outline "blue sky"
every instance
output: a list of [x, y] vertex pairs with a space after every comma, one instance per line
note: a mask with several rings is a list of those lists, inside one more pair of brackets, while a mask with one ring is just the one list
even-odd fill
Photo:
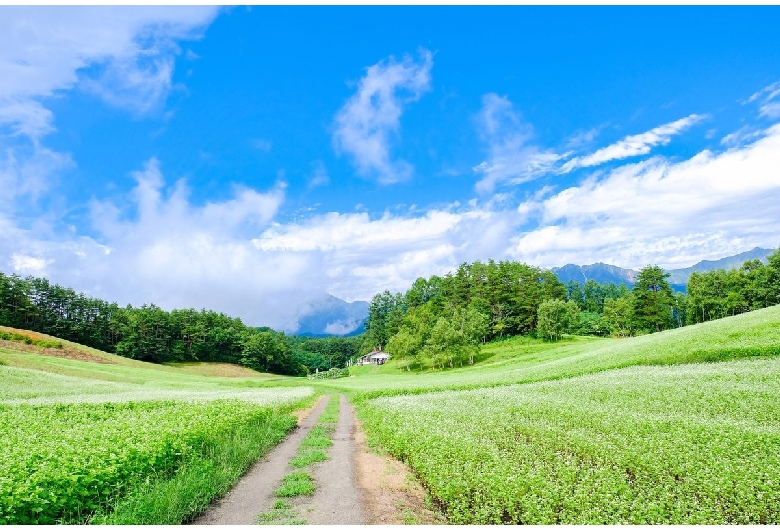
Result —
[[601, 262], [636, 268], [653, 263], [673, 269], [763, 246], [777, 248], [780, 222], [780, 10], [776, 7], [242, 7], [233, 9], [202, 7], [0, 7], [0, 270], [6, 273], [34, 274], [122, 304], [155, 303], [163, 307], [206, 307], [242, 317], [247, 323], [294, 331], [300, 314], [326, 292], [348, 300], [366, 300], [380, 290], [405, 290], [416, 277], [447, 273], [463, 261], [513, 259], [544, 267]]

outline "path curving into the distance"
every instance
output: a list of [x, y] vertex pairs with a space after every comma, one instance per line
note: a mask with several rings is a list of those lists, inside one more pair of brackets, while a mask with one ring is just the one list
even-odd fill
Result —
[[276, 499], [275, 492], [288, 470], [288, 462], [294, 455], [303, 438], [307, 435], [323, 411], [329, 398], [321, 400], [295, 431], [287, 438], [268, 453], [262, 460], [255, 463], [238, 483], [221, 499], [215, 502], [191, 524], [210, 525], [251, 525], [256, 523], [259, 514], [270, 509]]

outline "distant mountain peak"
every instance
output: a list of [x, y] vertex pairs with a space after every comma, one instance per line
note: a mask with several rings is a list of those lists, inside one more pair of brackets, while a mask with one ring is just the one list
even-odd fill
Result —
[[367, 321], [369, 303], [364, 301], [347, 302], [330, 294], [326, 293], [321, 296], [311, 300], [303, 307], [298, 320], [299, 325], [295, 334], [313, 336], [353, 336], [363, 332], [366, 319]]

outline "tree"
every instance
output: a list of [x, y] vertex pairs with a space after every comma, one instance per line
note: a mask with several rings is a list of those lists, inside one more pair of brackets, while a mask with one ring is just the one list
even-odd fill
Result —
[[465, 358], [473, 359], [473, 355], [479, 350], [479, 344], [472, 341], [453, 319], [440, 317], [436, 322], [431, 330], [430, 336], [424, 346], [424, 352], [433, 362], [434, 367], [438, 366], [444, 368], [445, 362], [452, 368], [457, 361], [462, 365]]
[[559, 299], [549, 299], [541, 303], [538, 310], [537, 321], [537, 333], [549, 340], [556, 341], [560, 339], [564, 333], [570, 333], [579, 323], [579, 318], [580, 310], [577, 304], [572, 300], [565, 302]]
[[635, 327], [634, 314], [634, 305], [633, 295], [630, 293], [616, 299], [605, 299], [603, 319], [611, 334], [622, 337], [631, 336], [634, 332]]
[[672, 316], [672, 309], [674, 301], [674, 296], [667, 279], [671, 275], [656, 265], [650, 265], [641, 269], [633, 289], [634, 301], [634, 310], [636, 321], [641, 328], [650, 331], [659, 331], [670, 327]]
[[403, 362], [408, 371], [415, 362], [422, 368], [422, 361], [426, 353], [423, 349], [426, 342], [429, 338], [434, 324], [436, 320], [434, 303], [430, 301], [422, 305], [411, 309], [405, 314], [396, 333], [391, 336], [387, 343], [386, 349], [397, 359]]
[[780, 248], [779, 248], [767, 256], [767, 260], [765, 280], [766, 284], [766, 304], [767, 306], [780, 303]]
[[572, 300], [577, 303], [580, 309], [584, 309], [584, 303], [585, 301], [583, 288], [581, 283], [575, 280], [570, 280], [566, 285], [566, 300]]
[[397, 331], [400, 320], [403, 316], [405, 303], [401, 294], [392, 295], [389, 291], [386, 290], [382, 293], [378, 294], [373, 297], [369, 305], [369, 317], [366, 323], [366, 339], [363, 345], [371, 349], [385, 345], [391, 336]]
[[458, 308], [454, 313], [452, 318], [456, 326], [464, 336], [465, 340], [468, 344], [467, 351], [469, 364], [474, 364], [474, 357], [479, 351], [480, 346], [489, 332], [489, 319], [487, 315], [480, 310], [477, 304], [473, 303], [466, 308]]

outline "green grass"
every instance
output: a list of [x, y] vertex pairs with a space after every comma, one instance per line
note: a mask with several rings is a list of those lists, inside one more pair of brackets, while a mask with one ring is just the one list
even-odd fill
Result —
[[257, 524], [268, 525], [305, 525], [306, 521], [301, 519], [297, 510], [288, 502], [281, 500], [277, 500], [271, 510], [260, 514], [257, 519]]
[[[237, 400], [225, 400], [203, 403], [189, 403], [176, 401], [87, 404], [0, 406], [0, 524], [51, 524], [61, 520], [80, 520], [99, 510], [107, 509], [138, 486], [167, 481], [176, 475], [182, 485], [183, 471], [216, 461], [223, 451], [234, 452], [239, 446], [251, 443], [254, 449], [273, 446], [296, 422], [287, 412], [297, 401], [292, 399], [286, 410], [265, 407]], [[238, 468], [245, 467], [246, 462], [239, 459], [234, 461]], [[158, 524], [152, 520], [142, 524]]]
[[328, 457], [325, 452], [320, 449], [311, 449], [309, 450], [301, 451], [294, 457], [290, 461], [290, 465], [295, 468], [302, 468], [318, 462], [326, 461]]
[[190, 521], [207, 508], [213, 499], [223, 496], [241, 477], [251, 464], [284, 438], [287, 432], [293, 428], [295, 421], [290, 415], [276, 414], [269, 421], [261, 425], [251, 425], [225, 435], [212, 441], [202, 453], [187, 463], [170, 478], [156, 478], [139, 485], [108, 509], [91, 518], [91, 524], [113, 524], [177, 525]]
[[335, 424], [338, 420], [340, 405], [338, 395], [331, 395], [327, 404], [317, 421], [318, 425]]
[[[306, 386], [274, 386], [292, 378], [267, 379], [255, 377], [213, 377], [204, 372], [222, 373], [237, 370], [224, 366], [188, 366], [186, 370], [118, 358], [116, 364], [102, 364], [14, 350], [12, 345], [0, 348], [0, 475], [0, 522], [19, 524], [85, 521], [94, 516], [96, 521], [147, 524], [180, 524], [227, 490], [252, 460], [260, 457], [295, 424], [289, 412], [313, 402], [313, 388]], [[65, 343], [69, 349], [82, 349], [95, 356], [113, 360], [116, 356]]]
[[284, 477], [282, 483], [275, 493], [279, 497], [295, 497], [301, 495], [311, 495], [315, 490], [315, 486], [311, 475], [305, 471], [294, 471]]
[[25, 344], [38, 346], [44, 348], [57, 348], [61, 349], [63, 346], [62, 342], [54, 340], [38, 339], [17, 332], [7, 331], [0, 329], [0, 340], [4, 340], [22, 343]]

